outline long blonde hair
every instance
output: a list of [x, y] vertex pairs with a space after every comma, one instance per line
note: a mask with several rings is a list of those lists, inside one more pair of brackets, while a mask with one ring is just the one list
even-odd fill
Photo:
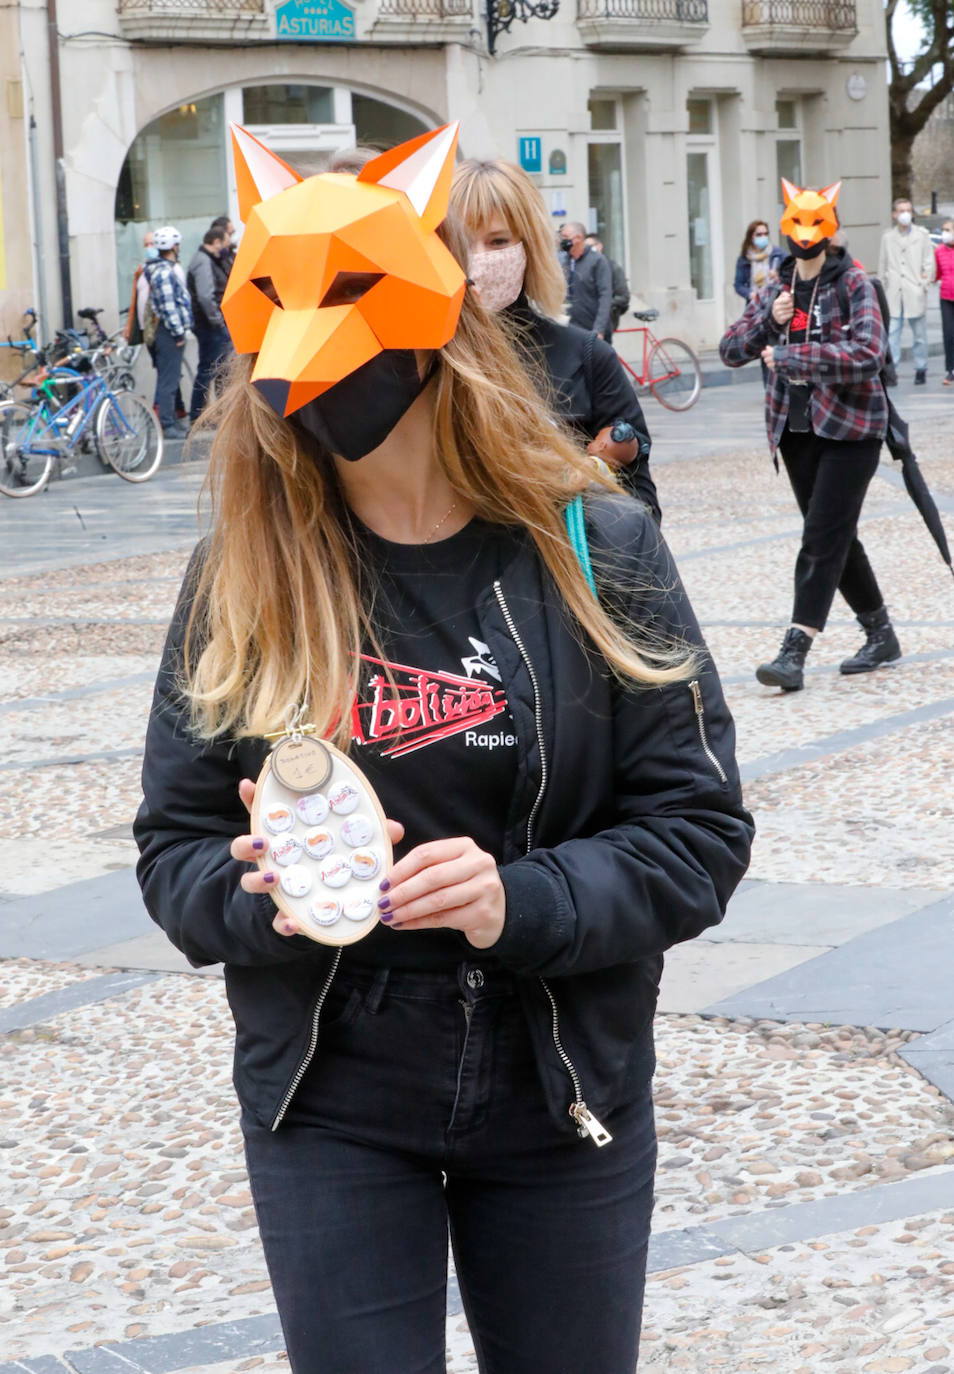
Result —
[[451, 210], [472, 234], [480, 232], [498, 214], [503, 217], [512, 234], [523, 243], [527, 260], [524, 288], [528, 297], [540, 311], [549, 316], [556, 316], [562, 313], [566, 292], [566, 281], [557, 256], [554, 234], [540, 191], [520, 167], [502, 160], [483, 161], [465, 160], [455, 168], [450, 199]]
[[[271, 408], [251, 383], [252, 357], [234, 358], [229, 383], [204, 414], [203, 424], [216, 428], [207, 476], [213, 523], [196, 576], [187, 625], [180, 686], [189, 703], [193, 727], [200, 736], [262, 736], [283, 727], [291, 704], [307, 702], [309, 718], [321, 734], [347, 750], [351, 735], [351, 712], [360, 654], [377, 645], [369, 601], [358, 584], [355, 537], [332, 457]], [[547, 413], [500, 324], [468, 289], [455, 336], [437, 355], [434, 433], [437, 461], [456, 493], [486, 521], [527, 530], [578, 631], [588, 636], [616, 675], [635, 684], [658, 685], [687, 676], [686, 648], [646, 638], [639, 647], [592, 596], [569, 541], [562, 513], [568, 502], [596, 481], [615, 492], [616, 488]], [[462, 237], [445, 222], [440, 232], [459, 258], [464, 250]]]

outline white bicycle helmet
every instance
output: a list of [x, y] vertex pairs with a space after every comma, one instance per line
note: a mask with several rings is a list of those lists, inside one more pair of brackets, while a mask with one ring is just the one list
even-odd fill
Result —
[[153, 236], [153, 245], [160, 252], [168, 251], [178, 246], [181, 242], [181, 233], [173, 226], [163, 226], [155, 230]]

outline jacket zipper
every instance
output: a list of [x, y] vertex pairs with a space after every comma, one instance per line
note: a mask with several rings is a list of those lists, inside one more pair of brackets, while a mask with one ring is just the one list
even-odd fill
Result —
[[704, 714], [704, 706], [701, 687], [697, 678], [688, 683], [692, 693], [696, 714], [701, 745], [703, 750], [715, 769], [723, 784], [727, 785], [728, 781], [727, 776], [719, 760], [709, 745], [705, 727]]
[[526, 851], [529, 853], [533, 846], [533, 828], [548, 782], [548, 769], [543, 728], [542, 705], [538, 679], [534, 668], [505, 599], [501, 583], [498, 579], [493, 585], [496, 597], [511, 637], [519, 651], [530, 678], [533, 691], [535, 725], [541, 765], [541, 777], [539, 789], [528, 819], [526, 834]]
[[[548, 767], [543, 729], [542, 704], [537, 675], [504, 596], [501, 583], [498, 579], [494, 584], [494, 592], [509, 633], [519, 652], [530, 678], [534, 699], [534, 714], [541, 769], [541, 780], [539, 789], [527, 823], [526, 838], [526, 853], [532, 849], [533, 827], [548, 783]], [[551, 1011], [552, 1038], [558, 1055], [572, 1083], [575, 1098], [568, 1111], [576, 1124], [581, 1139], [588, 1135], [599, 1148], [610, 1142], [612, 1137], [588, 1109], [583, 1096], [581, 1078], [563, 1045], [560, 1033], [558, 1006], [549, 986], [541, 976], [539, 981], [550, 1003]]]
[[271, 1126], [273, 1132], [278, 1129], [296, 1091], [316, 1052], [318, 1041], [320, 1015], [342, 957], [342, 948], [338, 947], [331, 967], [320, 991], [313, 1010], [311, 1033], [308, 1048], [297, 1070]]

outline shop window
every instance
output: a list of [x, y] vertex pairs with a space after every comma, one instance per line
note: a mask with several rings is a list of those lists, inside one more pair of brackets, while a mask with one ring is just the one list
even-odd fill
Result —
[[143, 259], [142, 240], [147, 229], [172, 223], [182, 234], [180, 257], [187, 264], [213, 219], [228, 212], [228, 190], [223, 98], [217, 95], [186, 103], [152, 121], [132, 142], [118, 181], [115, 209], [119, 297], [123, 305], [129, 299], [133, 273]]
[[620, 142], [590, 142], [588, 146], [588, 171], [590, 222], [588, 228], [601, 240], [606, 255], [620, 264], [625, 265], [625, 238], [624, 205]]

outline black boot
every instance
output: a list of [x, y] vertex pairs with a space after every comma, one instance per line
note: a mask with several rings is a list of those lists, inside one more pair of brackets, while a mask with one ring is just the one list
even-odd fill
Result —
[[794, 626], [787, 630], [779, 652], [773, 662], [761, 664], [756, 671], [757, 680], [764, 685], [779, 687], [788, 692], [801, 690], [804, 686], [803, 673], [804, 662], [813, 642], [812, 637]]
[[895, 661], [901, 657], [901, 648], [888, 616], [887, 609], [883, 606], [876, 611], [858, 614], [857, 620], [866, 634], [866, 641], [855, 655], [841, 663], [840, 672], [846, 676], [874, 671], [881, 665]]

